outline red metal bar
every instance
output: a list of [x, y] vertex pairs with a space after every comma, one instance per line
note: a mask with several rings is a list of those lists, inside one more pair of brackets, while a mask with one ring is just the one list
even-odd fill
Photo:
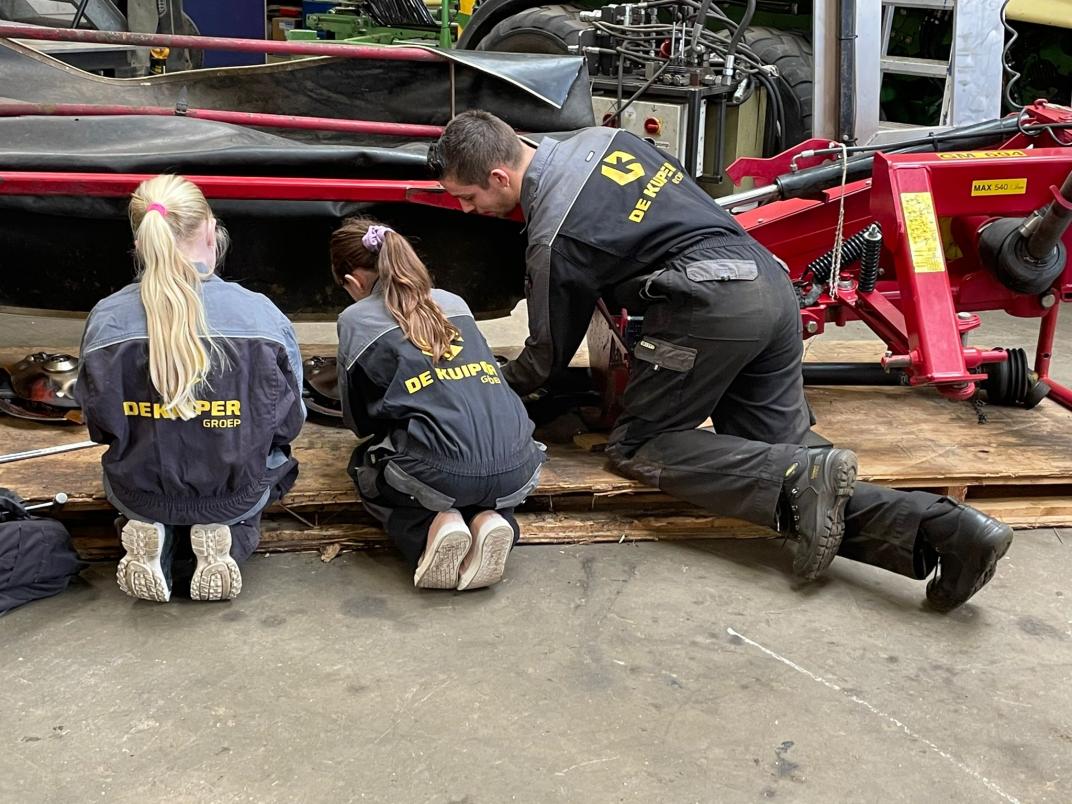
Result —
[[1053, 348], [1057, 326], [1060, 304], [1058, 301], [1041, 320], [1037, 344], [1034, 369], [1041, 379], [1048, 380]]
[[[399, 202], [419, 203], [460, 209], [460, 205], [434, 181], [394, 181], [388, 180], [188, 175], [187, 179], [196, 184], [208, 198], [260, 200], [321, 200]], [[1, 171], [0, 176], [0, 194], [15, 195], [121, 197], [129, 194], [142, 182], [155, 174], [120, 174]]]
[[[241, 200], [325, 200], [415, 204], [462, 212], [459, 202], [436, 181], [268, 177], [185, 175], [187, 179], [196, 184], [208, 198], [221, 198]], [[0, 171], [0, 195], [123, 197], [130, 194], [140, 183], [156, 174], [115, 174], [32, 171]], [[507, 218], [517, 222], [524, 220], [519, 206]]]
[[1072, 410], [1072, 389], [1051, 379], [1047, 379], [1047, 383], [1051, 389], [1048, 397], [1069, 410]]
[[895, 158], [878, 155], [875, 161], [872, 207], [896, 257], [898, 278], [913, 362], [909, 372], [912, 384], [937, 383], [942, 394], [955, 399], [967, 399], [974, 393], [974, 376], [968, 372], [958, 326], [934, 204], [929, 171], [920, 165], [892, 163]]
[[242, 125], [272, 128], [331, 131], [416, 138], [437, 138], [443, 133], [443, 126], [397, 123], [231, 111], [188, 109], [180, 114], [175, 108], [144, 106], [74, 104], [39, 104], [23, 102], [0, 102], [0, 117], [31, 115], [60, 116], [117, 116], [121, 115], [178, 116]]
[[[856, 293], [853, 305], [858, 315], [894, 352], [905, 353], [909, 351], [909, 340], [904, 315], [879, 291]], [[838, 298], [844, 298], [840, 293]], [[851, 300], [846, 299], [846, 304]]]
[[437, 62], [449, 61], [443, 55], [419, 48], [395, 46], [375, 46], [312, 42], [292, 42], [254, 39], [87, 30], [48, 27], [4, 22], [0, 22], [0, 38], [18, 38], [30, 40], [61, 41], [154, 47], [163, 47], [262, 53], [285, 55], [330, 56], [358, 59]]
[[974, 369], [986, 364], [1000, 363], [1007, 362], [1008, 358], [1008, 352], [1002, 349], [992, 350], [985, 350], [969, 347], [963, 350], [965, 359], [965, 363], [969, 369]]
[[801, 170], [815, 166], [830, 159], [829, 155], [802, 157], [798, 155], [806, 151], [824, 149], [831, 145], [828, 139], [812, 138], [770, 158], [739, 157], [725, 171], [727, 176], [738, 186], [744, 177], [752, 177], [756, 187], [769, 184], [776, 178], [792, 171]]

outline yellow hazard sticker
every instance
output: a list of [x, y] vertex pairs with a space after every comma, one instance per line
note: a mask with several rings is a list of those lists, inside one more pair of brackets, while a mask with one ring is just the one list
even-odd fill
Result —
[[944, 272], [945, 268], [941, 235], [938, 226], [931, 194], [927, 192], [907, 192], [900, 194], [901, 207], [904, 217], [914, 271], [920, 273]]
[[1014, 157], [1022, 157], [1026, 156], [1026, 152], [1022, 150], [996, 150], [994, 151], [981, 151], [947, 152], [938, 154], [938, 159], [949, 160], [980, 159], [990, 159]]
[[1026, 194], [1027, 178], [1014, 178], [1012, 179], [977, 180], [972, 181], [971, 196], [988, 196], [1019, 195]]

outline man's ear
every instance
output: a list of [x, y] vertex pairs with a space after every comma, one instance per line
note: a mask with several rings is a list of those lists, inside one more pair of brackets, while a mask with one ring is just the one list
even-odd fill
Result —
[[509, 173], [505, 170], [501, 168], [497, 168], [492, 170], [489, 175], [490, 181], [494, 186], [502, 188], [508, 188], [511, 183], [511, 179]]

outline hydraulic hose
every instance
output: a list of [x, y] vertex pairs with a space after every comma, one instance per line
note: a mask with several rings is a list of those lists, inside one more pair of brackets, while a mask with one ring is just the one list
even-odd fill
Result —
[[690, 49], [694, 54], [699, 42], [701, 33], [704, 28], [706, 23], [706, 19], [712, 0], [703, 0], [698, 11], [692, 34], [692, 40], [690, 44]]
[[[772, 184], [717, 199], [720, 205], [727, 208], [735, 207], [749, 202], [800, 197], [816, 193], [841, 183], [842, 165], [840, 160], [777, 177]], [[920, 153], [951, 148], [966, 148], [989, 144], [1017, 130], [1017, 121], [1014, 116], [975, 124], [914, 141], [913, 145], [889, 149], [884, 153]], [[875, 153], [849, 158], [847, 168], [847, 181], [854, 181], [870, 175], [873, 168]]]
[[735, 52], [745, 32], [750, 25], [755, 12], [757, 3], [756, 0], [748, 0], [741, 20], [737, 28], [732, 35], [727, 47], [727, 57], [732, 56]]

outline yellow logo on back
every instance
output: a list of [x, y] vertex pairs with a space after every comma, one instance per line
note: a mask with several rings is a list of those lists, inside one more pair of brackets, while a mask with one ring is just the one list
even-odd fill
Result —
[[[606, 156], [601, 167], [602, 175], [622, 186], [626, 185], [644, 176], [645, 172], [643, 167], [634, 156], [623, 151], [617, 150]], [[619, 169], [616, 165], [620, 165], [626, 169]]]
[[[450, 345], [448, 354], [442, 356], [448, 361], [453, 360], [462, 352], [463, 348], [462, 344], [463, 340], [460, 336], [456, 342]], [[430, 352], [422, 350], [422, 354], [430, 357], [434, 357]]]

